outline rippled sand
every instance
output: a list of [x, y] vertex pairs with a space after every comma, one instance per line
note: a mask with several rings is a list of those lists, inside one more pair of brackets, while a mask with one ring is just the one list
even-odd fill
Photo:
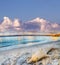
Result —
[[[9, 50], [3, 51], [0, 52], [0, 65], [58, 65], [59, 64], [60, 65], [60, 47], [59, 49], [60, 46], [56, 44], [47, 44], [43, 45], [37, 45], [20, 48], [17, 48]], [[43, 52], [40, 50], [43, 49]], [[42, 57], [45, 56], [46, 56], [47, 55], [47, 57]], [[51, 49], [52, 47], [52, 51]], [[44, 55], [42, 55], [42, 54], [43, 54]], [[30, 60], [31, 60], [31, 61], [30, 62]], [[34, 60], [35, 60], [35, 61], [34, 62]], [[46, 54], [46, 55], [45, 55], [45, 54]]]

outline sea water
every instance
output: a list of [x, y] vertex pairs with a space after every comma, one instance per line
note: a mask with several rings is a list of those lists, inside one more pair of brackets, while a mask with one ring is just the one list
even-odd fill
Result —
[[9, 37], [5, 36], [7, 37], [0, 37], [0, 48], [3, 47], [7, 47], [17, 45], [22, 45], [20, 46], [29, 45], [34, 45], [40, 43], [38, 44], [43, 44], [54, 41], [59, 41], [60, 39], [60, 37], [56, 37], [55, 39], [55, 37], [47, 36], [15, 36]]

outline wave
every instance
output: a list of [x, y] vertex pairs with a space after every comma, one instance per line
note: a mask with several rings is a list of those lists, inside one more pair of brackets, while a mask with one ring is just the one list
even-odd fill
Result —
[[[3, 37], [3, 38], [0, 38], [0, 39], [2, 39], [2, 41], [0, 40], [0, 52], [1, 50], [8, 50], [8, 49], [18, 48], [19, 46], [21, 49], [22, 47], [29, 47], [29, 46], [34, 46], [34, 45], [41, 45], [41, 44], [51, 44], [51, 43], [57, 43], [60, 42], [60, 39], [56, 41], [51, 39], [50, 37], [44, 36], [43, 38], [42, 36], [38, 36], [36, 37], [34, 36], [34, 38], [30, 38], [28, 39], [28, 37], [26, 36], [22, 38], [20, 37], [20, 38], [19, 37]], [[19, 38], [19, 39], [18, 38]], [[21, 38], [21, 39], [20, 38]]]
[[41, 42], [36, 42], [25, 44], [21, 44], [8, 46], [1, 47], [0, 50], [1, 51], [9, 50], [14, 49], [21, 48], [19, 49], [23, 48], [27, 48], [37, 46], [44, 45], [48, 45], [48, 47], [50, 43], [51, 44], [55, 45], [56, 44], [60, 46], [60, 40], [56, 41], [52, 41], [46, 42], [47, 41]]

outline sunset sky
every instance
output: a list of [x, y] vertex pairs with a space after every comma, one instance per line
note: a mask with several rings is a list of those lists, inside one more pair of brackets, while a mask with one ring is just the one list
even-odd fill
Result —
[[51, 22], [55, 22], [60, 23], [60, 0], [0, 0], [0, 23], [1, 21], [2, 20], [4, 16], [6, 16], [12, 19], [17, 18], [21, 19], [23, 22], [26, 21], [33, 19], [37, 17], [43, 18], [50, 21]]

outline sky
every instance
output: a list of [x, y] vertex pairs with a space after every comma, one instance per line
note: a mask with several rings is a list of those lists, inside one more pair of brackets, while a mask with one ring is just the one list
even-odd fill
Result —
[[[60, 23], [60, 0], [0, 0], [0, 20], [2, 20], [4, 16], [10, 17], [9, 18], [14, 19], [14, 18], [18, 18], [24, 22], [35, 18], [40, 17], [40, 18], [43, 18], [50, 21], [50, 22], [57, 22], [57, 23]], [[0, 22], [1, 22], [1, 21]]]

